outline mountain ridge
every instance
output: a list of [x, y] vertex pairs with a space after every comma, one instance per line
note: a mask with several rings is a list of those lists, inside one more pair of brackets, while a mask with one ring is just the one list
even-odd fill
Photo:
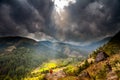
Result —
[[[108, 41], [109, 41], [110, 37], [104, 38], [103, 40], [92, 43], [88, 45], [84, 46], [78, 45], [80, 46], [76, 45], [62, 42], [53, 42], [48, 40], [42, 41], [36, 41], [30, 38], [23, 37], [19, 36], [11, 36], [13, 37], [7, 36], [9, 37], [0, 37], [0, 43], [1, 41], [0, 46], [0, 50], [2, 50], [2, 51], [7, 48], [7, 51], [15, 49], [15, 47], [17, 48], [19, 47], [23, 47], [30, 48], [34, 50], [39, 53], [44, 53], [42, 52], [49, 54], [50, 52], [50, 54], [52, 53], [57, 54], [55, 53], [60, 53], [68, 54], [69, 51], [73, 56], [74, 54], [75, 53], [82, 55], [81, 54], [84, 56], [87, 56], [89, 52], [90, 52], [98, 47], [102, 45]], [[66, 52], [66, 50], [68, 50], [67, 53]], [[14, 47], [12, 46], [16, 46]]]

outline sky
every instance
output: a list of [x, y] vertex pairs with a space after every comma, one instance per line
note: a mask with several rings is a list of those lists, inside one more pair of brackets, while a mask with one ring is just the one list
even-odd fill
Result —
[[0, 37], [9, 36], [22, 36], [32, 38], [38, 40], [54, 40], [66, 42], [88, 42], [98, 40], [107, 37], [115, 35], [120, 29], [120, 0], [0, 0]]

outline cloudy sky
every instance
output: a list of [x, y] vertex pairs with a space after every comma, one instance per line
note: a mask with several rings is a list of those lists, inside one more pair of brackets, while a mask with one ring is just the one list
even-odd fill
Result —
[[92, 41], [100, 39], [105, 37], [114, 35], [114, 34], [120, 30], [120, 0], [0, 0], [0, 36], [24, 36], [32, 38], [39, 40], [50, 39], [54, 40], [53, 39], [61, 41], [81, 42]]

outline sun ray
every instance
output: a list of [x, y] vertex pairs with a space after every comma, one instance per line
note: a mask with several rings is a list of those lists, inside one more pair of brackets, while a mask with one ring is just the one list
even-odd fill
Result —
[[75, 0], [52, 0], [54, 3], [54, 8], [56, 11], [56, 13], [57, 11], [60, 16], [61, 12], [64, 12], [64, 7], [69, 6], [69, 3], [75, 3], [77, 1]]

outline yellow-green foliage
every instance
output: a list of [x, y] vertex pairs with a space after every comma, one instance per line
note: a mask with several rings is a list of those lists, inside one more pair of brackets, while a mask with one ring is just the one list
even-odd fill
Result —
[[56, 62], [49, 62], [51, 63], [44, 64], [44, 67], [52, 68], [56, 68], [57, 66]]
[[45, 80], [45, 75], [44, 74], [40, 74], [37, 76], [30, 77], [30, 76], [23, 79], [21, 80]]
[[53, 69], [57, 67], [57, 63], [54, 61], [50, 61], [52, 62], [45, 63], [41, 66], [43, 67], [40, 67], [40, 73], [44, 73], [49, 72], [50, 69]]
[[29, 73], [23, 80], [45, 80], [45, 74], [49, 72], [50, 69], [53, 69], [57, 67], [57, 65], [55, 61], [52, 61], [44, 63], [43, 62], [42, 66], [37, 68]]
[[48, 62], [44, 62], [40, 67], [38, 67], [29, 73], [28, 74], [23, 80], [45, 80], [45, 75], [50, 72], [48, 71], [51, 69], [55, 70], [53, 71], [55, 72], [61, 69], [66, 67], [67, 65], [68, 67], [67, 66], [68, 70], [68, 74], [69, 73], [73, 72], [71, 73], [75, 75], [76, 73], [77, 75], [78, 68], [74, 66], [68, 66], [68, 64], [71, 64], [72, 62], [72, 60], [68, 59], [60, 59], [56, 60], [52, 60]]
[[67, 67], [68, 68], [64, 69], [64, 71], [67, 75], [71, 75], [74, 76], [78, 74], [79, 68], [75, 66], [71, 65], [67, 66]]
[[84, 60], [84, 63], [83, 64], [79, 66], [77, 65], [78, 66], [72, 65], [68, 65], [64, 70], [64, 72], [68, 75], [74, 76], [78, 76], [80, 72], [87, 68], [88, 66], [89, 68], [90, 62], [89, 64], [88, 60]]
[[48, 62], [42, 64], [39, 71], [41, 73], [46, 73], [51, 69], [53, 69], [67, 66], [68, 65], [71, 63], [72, 63], [72, 61], [68, 59], [59, 59], [57, 60], [52, 60]]

